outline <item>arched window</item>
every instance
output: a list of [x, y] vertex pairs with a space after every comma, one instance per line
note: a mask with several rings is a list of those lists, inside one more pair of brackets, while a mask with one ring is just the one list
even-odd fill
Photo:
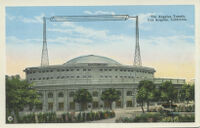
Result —
[[51, 92], [48, 93], [48, 98], [53, 98], [53, 93]]
[[58, 95], [58, 97], [64, 97], [64, 96], [63, 92], [59, 92]]

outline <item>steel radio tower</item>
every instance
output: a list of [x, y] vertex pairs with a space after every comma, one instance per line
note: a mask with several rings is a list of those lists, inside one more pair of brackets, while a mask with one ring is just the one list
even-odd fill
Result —
[[138, 16], [136, 16], [136, 39], [135, 50], [134, 63], [135, 66], [142, 66], [142, 64], [140, 52], [139, 39], [139, 29], [138, 20]]
[[46, 19], [47, 18], [43, 17], [43, 46], [42, 50], [41, 65], [42, 67], [50, 65], [49, 64], [48, 51], [47, 47], [46, 34]]
[[89, 22], [106, 21], [125, 21], [131, 18], [137, 19], [136, 20], [136, 43], [135, 48], [134, 65], [137, 66], [141, 66], [142, 64], [140, 53], [139, 38], [139, 33], [138, 20], [138, 16], [120, 15], [93, 15], [91, 16], [55, 16], [48, 18], [43, 17], [43, 47], [42, 51], [41, 66], [47, 66], [49, 65], [48, 52], [47, 48], [46, 33], [46, 19], [47, 19], [51, 22]]

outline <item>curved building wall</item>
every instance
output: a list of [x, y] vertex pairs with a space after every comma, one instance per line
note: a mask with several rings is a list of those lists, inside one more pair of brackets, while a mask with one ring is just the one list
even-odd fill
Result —
[[68, 83], [69, 84], [78, 83], [79, 80], [82, 84], [87, 84], [89, 80], [100, 84], [105, 82], [111, 83], [110, 82], [110, 81], [120, 83], [138, 82], [139, 81], [143, 79], [152, 79], [153, 81], [155, 69], [151, 68], [144, 67], [124, 66], [108, 66], [105, 64], [80, 64], [78, 65], [73, 65], [65, 66], [61, 65], [59, 66], [39, 67], [26, 68], [24, 71], [26, 72], [26, 79], [30, 82], [40, 83], [44, 83], [52, 81], [56, 81], [60, 83], [66, 84]]

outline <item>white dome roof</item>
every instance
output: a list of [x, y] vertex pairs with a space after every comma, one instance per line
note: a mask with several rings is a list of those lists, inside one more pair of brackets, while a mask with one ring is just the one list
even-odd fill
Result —
[[91, 63], [95, 63], [96, 65], [96, 63], [105, 64], [113, 65], [114, 66], [121, 65], [121, 64], [114, 60], [106, 57], [94, 55], [84, 55], [86, 56], [82, 56], [69, 60], [68, 62], [64, 63], [64, 65], [79, 64]]

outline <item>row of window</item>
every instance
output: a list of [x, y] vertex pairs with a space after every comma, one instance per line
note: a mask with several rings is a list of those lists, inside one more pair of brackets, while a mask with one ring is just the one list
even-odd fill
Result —
[[[92, 102], [92, 108], [94, 109], [100, 107], [104, 107], [98, 103], [100, 102], [94, 101]], [[59, 102], [58, 105], [58, 110], [60, 110], [60, 111], [64, 110], [64, 103], [63, 102]], [[133, 107], [133, 101], [129, 100], [130, 101], [126, 101], [126, 107]], [[70, 102], [69, 105], [70, 105], [69, 108], [71, 110], [75, 109], [75, 102]], [[53, 102], [49, 102], [48, 105], [48, 110], [53, 110]], [[116, 103], [116, 107], [118, 108], [122, 107], [122, 102], [121, 101], [117, 101]], [[105, 108], [109, 108], [111, 106], [106, 102], [105, 101], [104, 106]], [[90, 107], [91, 107], [91, 106], [87, 106]]]
[[[83, 77], [79, 76], [59, 76], [55, 77], [55, 79], [59, 79], [70, 78], [92, 78], [92, 76], [88, 75], [90, 76], [81, 76]], [[104, 75], [106, 76], [101, 75], [100, 78], [134, 78], [134, 76], [110, 76]], [[42, 78], [37, 78], [39, 79], [33, 78], [28, 79], [31, 81], [32, 80], [45, 80], [54, 79], [54, 77], [44, 77]], [[137, 76], [136, 76], [135, 78], [141, 78]], [[146, 78], [145, 76], [144, 78]]]
[[[98, 97], [99, 93], [97, 91], [93, 91], [92, 94], [93, 97]], [[63, 92], [59, 92], [58, 95], [59, 99], [60, 98], [64, 97], [64, 93]], [[133, 92], [131, 91], [127, 91], [126, 94], [128, 96], [132, 96], [133, 94]], [[51, 92], [49, 92], [47, 96], [49, 97], [47, 98], [53, 98], [53, 93]], [[70, 92], [69, 95], [69, 97], [73, 97], [75, 93], [76, 92]], [[41, 98], [43, 96], [40, 92], [39, 94]], [[120, 90], [118, 94], [121, 96], [121, 93]]]
[[[113, 71], [111, 70], [115, 71], [128, 72], [133, 72], [133, 70], [123, 69], [99, 69], [99, 71]], [[57, 72], [72, 71], [80, 71], [80, 69], [57, 69]], [[46, 70], [38, 71], [39, 73], [52, 72], [53, 72], [53, 69], [49, 70]], [[36, 72], [36, 71], [28, 71], [27, 74], [37, 73]], [[138, 71], [137, 72], [146, 73], [150, 73], [152, 72]], [[91, 71], [91, 69], [83, 69], [83, 71]]]

